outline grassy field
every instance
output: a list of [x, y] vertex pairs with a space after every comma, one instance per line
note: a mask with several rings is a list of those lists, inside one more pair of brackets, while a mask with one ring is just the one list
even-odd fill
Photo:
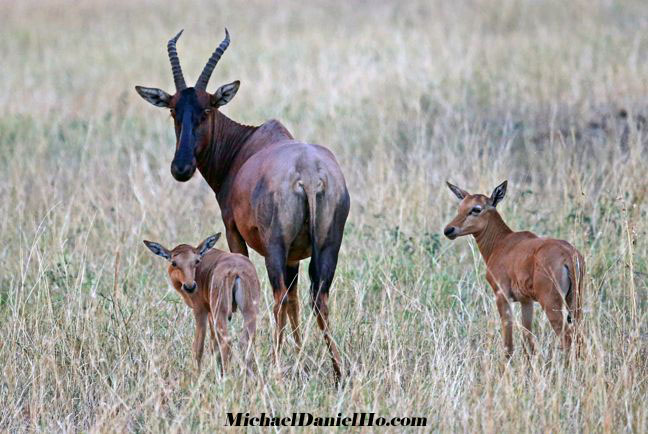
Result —
[[[0, 2], [0, 195], [0, 431], [215, 431], [225, 424], [227, 411], [285, 415], [304, 410], [321, 417], [372, 411], [381, 416], [424, 416], [428, 424], [424, 431], [461, 432], [648, 432], [648, 156], [648, 10], [643, 0], [610, 1], [504, 0], [381, 2], [212, 2], [15, 0]], [[173, 180], [169, 171], [175, 141], [168, 113], [144, 103], [133, 90], [136, 84], [172, 90], [173, 83], [165, 49], [166, 41], [181, 28], [186, 28], [178, 47], [186, 78], [191, 84], [222, 37], [227, 25], [233, 42], [214, 73], [209, 89], [238, 78], [243, 82], [237, 96], [222, 112], [249, 125], [277, 117], [301, 140], [324, 144], [336, 152], [350, 188], [352, 206], [331, 298], [332, 329], [351, 375], [343, 388], [334, 388], [329, 357], [309, 306], [306, 261], [300, 271], [305, 348], [296, 358], [292, 338], [283, 347], [284, 373], [279, 379], [271, 362], [272, 296], [261, 257], [251, 254], [262, 281], [262, 305], [257, 346], [260, 373], [254, 380], [235, 370], [221, 379], [216, 358], [207, 353], [202, 374], [196, 377], [190, 354], [194, 317], [166, 280], [165, 266], [142, 246], [144, 237], [168, 244], [196, 242], [223, 228], [215, 197], [199, 175], [184, 185]], [[528, 362], [522, 354], [519, 322], [514, 329], [517, 353], [506, 365], [495, 303], [475, 241], [465, 238], [452, 242], [442, 237], [442, 228], [454, 215], [457, 203], [444, 184], [447, 179], [472, 192], [488, 192], [506, 178], [510, 189], [499, 210], [512, 228], [567, 239], [584, 253], [588, 266], [585, 357], [567, 364], [545, 317], [536, 306], [537, 355]], [[242, 320], [235, 316], [229, 329], [238, 334]]]

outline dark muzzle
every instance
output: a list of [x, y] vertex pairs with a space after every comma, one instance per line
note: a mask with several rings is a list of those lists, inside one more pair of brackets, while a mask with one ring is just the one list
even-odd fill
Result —
[[195, 172], [196, 168], [195, 162], [188, 162], [190, 163], [182, 162], [178, 162], [177, 163], [175, 159], [171, 164], [171, 171], [172, 175], [177, 181], [184, 182], [188, 181], [192, 177]]
[[452, 240], [453, 240], [457, 237], [456, 232], [456, 228], [452, 226], [449, 226], [444, 229], [444, 235], [448, 238]]
[[193, 175], [196, 169], [196, 161], [194, 153], [195, 152], [196, 140], [193, 129], [191, 111], [186, 111], [183, 116], [182, 125], [177, 148], [174, 158], [171, 164], [171, 173], [176, 180], [182, 182], [188, 181]]
[[183, 290], [190, 294], [194, 292], [195, 291], [197, 286], [196, 282], [191, 283], [193, 284], [187, 285], [186, 283], [182, 285]]

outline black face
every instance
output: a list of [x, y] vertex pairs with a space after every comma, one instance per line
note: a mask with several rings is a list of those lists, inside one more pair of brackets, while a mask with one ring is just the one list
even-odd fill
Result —
[[196, 146], [197, 144], [196, 133], [200, 124], [204, 119], [206, 115], [206, 110], [201, 106], [194, 88], [187, 88], [181, 91], [180, 97], [174, 107], [175, 113], [174, 117], [175, 121], [176, 135], [178, 142], [177, 149], [173, 160], [171, 164], [171, 172], [174, 178], [178, 181], [184, 182], [189, 180], [193, 175], [196, 169]]

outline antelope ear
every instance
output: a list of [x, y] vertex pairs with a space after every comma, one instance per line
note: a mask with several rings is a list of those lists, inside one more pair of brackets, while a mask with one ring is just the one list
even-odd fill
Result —
[[469, 195], [469, 193], [454, 185], [449, 182], [445, 182], [449, 188], [455, 195], [459, 200], [463, 200], [465, 197]]
[[140, 86], [135, 86], [135, 89], [140, 96], [148, 102], [153, 105], [164, 108], [169, 108], [169, 106], [172, 96], [160, 89], [155, 88], [151, 88]]
[[201, 257], [210, 249], [214, 246], [222, 234], [220, 232], [207, 238], [202, 242], [200, 244], [197, 248]]
[[157, 243], [145, 240], [144, 239], [144, 244], [155, 254], [164, 258], [167, 260], [171, 260], [171, 255], [168, 249]]
[[231, 83], [221, 86], [211, 98], [211, 105], [215, 107], [219, 107], [224, 105], [231, 101], [236, 94], [238, 90], [240, 85], [240, 81], [236, 80]]
[[498, 185], [493, 191], [490, 198], [490, 202], [493, 207], [497, 207], [496, 206], [505, 196], [507, 188], [507, 181], [505, 180], [502, 184]]

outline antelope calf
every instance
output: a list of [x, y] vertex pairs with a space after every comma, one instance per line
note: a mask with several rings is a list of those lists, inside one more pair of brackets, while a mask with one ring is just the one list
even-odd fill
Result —
[[260, 287], [255, 268], [246, 256], [235, 254], [212, 248], [220, 237], [220, 233], [207, 238], [196, 247], [185, 244], [181, 244], [170, 250], [157, 243], [144, 240], [145, 245], [155, 254], [169, 260], [168, 274], [174, 287], [194, 313], [196, 326], [193, 348], [194, 355], [199, 371], [203, 353], [206, 323], [209, 322], [212, 347], [213, 352], [217, 347], [220, 351], [222, 372], [226, 373], [230, 357], [230, 348], [226, 322], [239, 307], [244, 319], [244, 329], [241, 341], [241, 347], [244, 352], [248, 372], [252, 374], [253, 351]]
[[452, 240], [460, 236], [473, 235], [487, 267], [487, 280], [494, 291], [501, 322], [507, 358], [511, 356], [513, 349], [511, 302], [520, 302], [522, 307], [522, 325], [530, 353], [534, 352], [532, 335], [533, 301], [540, 303], [556, 334], [560, 337], [563, 349], [568, 351], [572, 340], [573, 327], [579, 323], [581, 316], [585, 264], [582, 254], [566, 241], [540, 237], [528, 231], [516, 232], [508, 228], [495, 207], [505, 196], [507, 185], [506, 181], [494, 189], [490, 197], [479, 194], [471, 194], [447, 182], [448, 187], [460, 201], [458, 215], [445, 227], [444, 235]]

